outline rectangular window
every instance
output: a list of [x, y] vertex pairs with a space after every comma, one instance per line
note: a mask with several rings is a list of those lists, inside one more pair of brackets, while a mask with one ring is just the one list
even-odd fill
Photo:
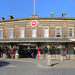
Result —
[[36, 37], [36, 29], [34, 27], [32, 30], [32, 37]]
[[13, 29], [10, 29], [9, 32], [9, 38], [13, 38]]
[[73, 37], [73, 29], [69, 29], [69, 37]]
[[2, 30], [0, 30], [0, 38], [2, 38]]
[[24, 29], [20, 29], [20, 37], [23, 38], [24, 36]]
[[48, 28], [44, 28], [44, 37], [49, 37], [49, 32]]
[[61, 29], [60, 28], [56, 28], [56, 37], [61, 37]]

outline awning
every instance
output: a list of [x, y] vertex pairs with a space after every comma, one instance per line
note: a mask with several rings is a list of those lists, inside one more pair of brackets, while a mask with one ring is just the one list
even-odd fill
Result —
[[70, 38], [64, 37], [50, 37], [46, 38], [42, 37], [34, 37], [36, 38], [30, 37], [26, 37], [24, 38], [6, 38], [0, 39], [0, 43], [4, 43], [17, 42], [71, 42]]

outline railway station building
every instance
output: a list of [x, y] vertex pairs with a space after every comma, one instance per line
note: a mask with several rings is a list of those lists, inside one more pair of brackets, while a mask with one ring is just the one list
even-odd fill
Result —
[[50, 17], [40, 17], [35, 14], [32, 15], [28, 18], [22, 18], [14, 19], [14, 18], [10, 13], [9, 18], [10, 19], [5, 20], [4, 17], [1, 17], [0, 24], [0, 57], [2, 58], [6, 57], [7, 58], [33, 58], [46, 59], [49, 53], [50, 55], [51, 53], [51, 58], [54, 59], [60, 59], [61, 53], [61, 49], [63, 52], [64, 57], [66, 55], [71, 59], [75, 59], [75, 18], [69, 18], [65, 17], [65, 13], [63, 11], [62, 16], [63, 17], [53, 17], [53, 13], [51, 11]]

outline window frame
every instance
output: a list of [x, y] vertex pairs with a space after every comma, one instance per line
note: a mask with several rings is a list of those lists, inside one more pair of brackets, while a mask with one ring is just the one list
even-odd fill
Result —
[[[44, 28], [44, 36], [45, 38], [49, 37], [49, 28]], [[48, 29], [48, 35], [46, 34], [45, 33], [45, 29]], [[48, 36], [45, 36], [46, 35]]]
[[[9, 29], [9, 38], [14, 38], [13, 37], [13, 29]], [[11, 36], [10, 30], [12, 30], [12, 36], [10, 37], [10, 34]]]
[[[33, 38], [37, 37], [37, 32], [36, 28], [33, 28], [32, 29], [32, 36]], [[35, 35], [34, 37], [33, 30], [34, 29], [35, 29]]]
[[[56, 37], [61, 37], [61, 28], [56, 28]], [[57, 29], [60, 29], [60, 32], [57, 31]]]
[[1, 40], [3, 37], [3, 30], [1, 30], [0, 31], [2, 31], [2, 34], [0, 38]]
[[[68, 30], [68, 37], [73, 37], [74, 35], [74, 29], [73, 28], [69, 28]], [[69, 30], [72, 29], [72, 33], [71, 34], [73, 36], [70, 36], [70, 32]]]
[[[21, 28], [20, 31], [20, 38], [24, 38], [25, 36], [25, 29]], [[24, 30], [23, 35], [23, 37], [21, 36], [22, 34], [21, 35], [21, 30]]]

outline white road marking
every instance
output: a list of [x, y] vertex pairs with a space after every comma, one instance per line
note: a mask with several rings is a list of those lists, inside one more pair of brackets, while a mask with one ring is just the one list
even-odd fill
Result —
[[12, 65], [8, 65], [4, 67], [12, 67], [10, 68], [15, 67], [17, 66]]

